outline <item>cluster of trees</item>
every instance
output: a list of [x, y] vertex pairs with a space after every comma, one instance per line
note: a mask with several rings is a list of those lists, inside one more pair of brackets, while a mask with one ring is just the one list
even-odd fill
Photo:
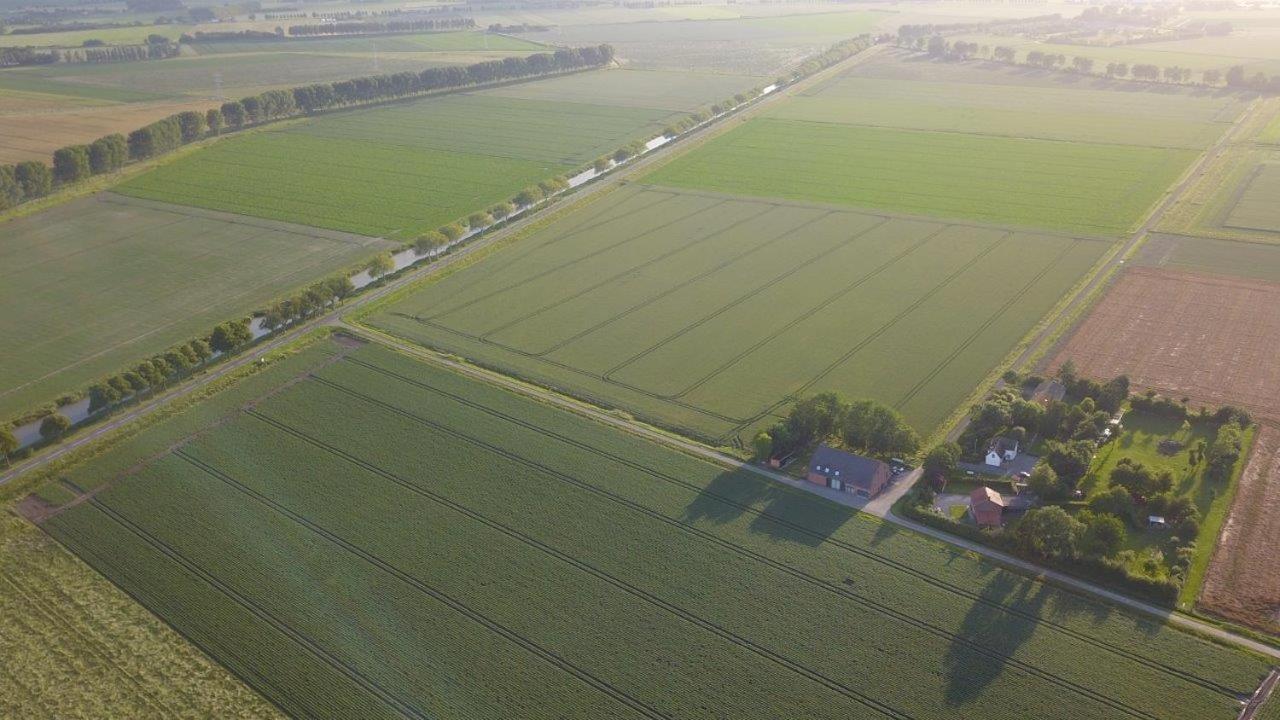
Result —
[[782, 86], [813, 74], [863, 51], [872, 46], [876, 42], [872, 36], [864, 34], [838, 43], [819, 54], [808, 59], [796, 68], [787, 76], [779, 77], [775, 84]]
[[[418, 73], [409, 72], [297, 87], [290, 90], [272, 90], [226, 103], [205, 113], [188, 111], [172, 115], [131, 132], [124, 141], [128, 160], [141, 160], [167, 153], [181, 146], [222, 132], [326, 109], [380, 101], [477, 84], [521, 78], [607, 64], [613, 60], [614, 49], [606, 44], [483, 62], [461, 67], [431, 68]], [[70, 146], [55, 152], [54, 169], [36, 160], [0, 167], [0, 210], [49, 194], [57, 185], [75, 182], [95, 174], [118, 170], [124, 162], [119, 151], [121, 135], [110, 135], [87, 146]]]
[[348, 277], [342, 275], [318, 282], [310, 286], [294, 297], [274, 303], [262, 314], [262, 327], [273, 332], [280, 327], [309, 318], [340, 303], [354, 292], [355, 288]]
[[[1063, 70], [1080, 74], [1098, 74], [1111, 79], [1132, 79], [1153, 82], [1163, 81], [1178, 84], [1189, 84], [1195, 82], [1196, 74], [1192, 69], [1176, 65], [1162, 67], [1153, 64], [1112, 62], [1099, 66], [1093, 58], [1078, 56], [1069, 59], [1065, 54], [1034, 50], [1027, 53], [1023, 65], [1050, 70]], [[899, 44], [922, 51], [935, 58], [961, 61], [976, 58], [990, 59], [1010, 64], [1018, 64], [1018, 54], [1015, 48], [1007, 46], [988, 46], [960, 40], [949, 42], [941, 35], [905, 37], [900, 33]], [[1264, 72], [1256, 72], [1250, 77], [1243, 66], [1234, 66], [1224, 71], [1217, 69], [1206, 69], [1199, 74], [1199, 83], [1208, 86], [1226, 85], [1231, 88], [1264, 92], [1280, 92], [1280, 75], [1268, 77]], [[1100, 73], [1095, 72], [1096, 67], [1102, 67]]]
[[521, 24], [506, 24], [495, 23], [488, 26], [487, 31], [493, 33], [507, 33], [507, 34], [550, 31], [553, 27], [546, 25], [538, 25], [525, 23]]
[[197, 31], [193, 33], [184, 33], [179, 38], [179, 42], [184, 44], [208, 42], [220, 42], [254, 40], [275, 40], [284, 36], [283, 28], [278, 28], [276, 32], [253, 30], [227, 31]]
[[1120, 549], [1126, 534], [1123, 524], [1117, 516], [1084, 510], [1073, 516], [1057, 505], [1029, 510], [1012, 531], [1012, 541], [1022, 554], [1036, 558], [1073, 559], [1082, 558], [1101, 559], [1112, 555]]
[[288, 36], [350, 35], [402, 33], [471, 29], [475, 27], [474, 19], [467, 17], [377, 21], [342, 22], [288, 26]]
[[72, 64], [98, 64], [171, 58], [179, 54], [179, 46], [160, 35], [151, 35], [146, 44], [136, 45], [109, 45], [97, 40], [86, 40], [81, 48], [10, 47], [0, 48], [0, 67], [42, 65], [57, 63]]
[[919, 448], [919, 437], [897, 412], [873, 400], [842, 401], [835, 393], [821, 393], [797, 402], [786, 418], [766, 431], [762, 431], [753, 439], [753, 449], [758, 459], [781, 457], [835, 437], [847, 448], [867, 455], [883, 457], [909, 455]]

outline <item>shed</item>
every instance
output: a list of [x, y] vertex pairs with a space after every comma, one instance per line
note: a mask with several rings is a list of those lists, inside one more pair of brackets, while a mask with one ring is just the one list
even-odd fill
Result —
[[1004, 498], [996, 491], [988, 487], [984, 486], [974, 489], [970, 494], [970, 509], [975, 521], [979, 526], [992, 527], [998, 527], [1002, 525], [1004, 512], [1006, 505]]
[[853, 493], [865, 497], [874, 497], [881, 492], [891, 476], [889, 466], [881, 461], [857, 455], [821, 444], [811, 457], [806, 478], [809, 482], [845, 492]]
[[1031, 401], [1044, 405], [1063, 400], [1066, 394], [1066, 387], [1059, 379], [1048, 379], [1041, 382], [1033, 391], [1031, 397]]

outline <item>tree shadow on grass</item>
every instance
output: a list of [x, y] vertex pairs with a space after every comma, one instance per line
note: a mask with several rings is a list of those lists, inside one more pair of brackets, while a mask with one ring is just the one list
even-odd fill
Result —
[[755, 506], [779, 491], [768, 481], [744, 469], [719, 473], [683, 510], [681, 520], [687, 522], [708, 521], [718, 524], [729, 522], [741, 516], [745, 511], [742, 506]]
[[953, 706], [965, 705], [981, 698], [987, 688], [1003, 674], [1007, 666], [1003, 660], [1016, 652], [1033, 634], [1036, 623], [1009, 614], [1001, 606], [1008, 606], [1021, 612], [1039, 615], [1051, 591], [1043, 585], [1007, 572], [995, 572], [980, 593], [989, 602], [975, 602], [966, 615], [957, 634], [962, 639], [953, 640], [945, 658], [947, 677], [946, 702]]

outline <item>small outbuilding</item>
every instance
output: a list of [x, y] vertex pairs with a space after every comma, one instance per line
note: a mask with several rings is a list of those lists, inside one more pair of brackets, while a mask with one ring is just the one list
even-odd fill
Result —
[[1060, 380], [1051, 378], [1043, 381], [1033, 390], [1030, 400], [1041, 405], [1048, 405], [1054, 402], [1058, 402], [1063, 400], [1066, 394], [1066, 387]]
[[806, 478], [809, 482], [845, 492], [853, 493], [863, 497], [872, 498], [880, 493], [891, 477], [891, 472], [888, 465], [878, 460], [857, 455], [821, 444], [814, 452], [810, 461]]
[[970, 511], [976, 523], [982, 527], [1000, 527], [1003, 522], [1003, 514], [1006, 508], [1006, 502], [1000, 493], [988, 487], [983, 486], [975, 489], [970, 493]]

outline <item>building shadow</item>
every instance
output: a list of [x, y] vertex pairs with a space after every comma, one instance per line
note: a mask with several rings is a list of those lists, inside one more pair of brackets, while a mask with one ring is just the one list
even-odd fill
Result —
[[982, 697], [988, 687], [1007, 670], [1006, 659], [1017, 651], [1034, 633], [1036, 623], [1011, 615], [1002, 606], [1014, 607], [1021, 612], [1039, 614], [1051, 591], [1043, 585], [1007, 572], [994, 573], [980, 594], [988, 602], [975, 602], [968, 611], [945, 657], [945, 668], [947, 677], [946, 702], [953, 706], [965, 705]]
[[819, 546], [844, 525], [856, 516], [859, 511], [854, 508], [827, 501], [803, 491], [790, 488], [778, 488], [765, 509], [765, 514], [754, 519], [750, 527], [753, 532], [765, 534], [776, 540], [790, 541], [813, 547]]
[[720, 472], [684, 509], [680, 520], [687, 522], [709, 521], [718, 524], [729, 522], [741, 516], [745, 511], [744, 506], [756, 506], [771, 497], [779, 489], [767, 480], [745, 470]]

